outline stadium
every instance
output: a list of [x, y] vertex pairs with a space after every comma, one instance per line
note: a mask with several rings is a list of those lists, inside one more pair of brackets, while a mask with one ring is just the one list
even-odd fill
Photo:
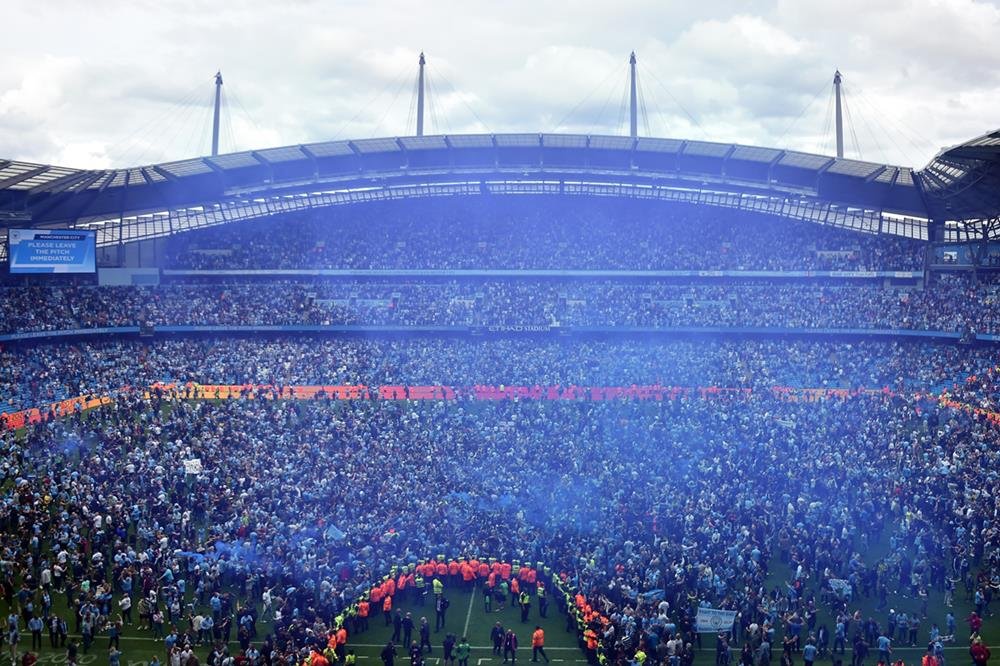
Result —
[[232, 153], [218, 152], [221, 76], [217, 76], [212, 155], [127, 168], [87, 169], [0, 159], [0, 261], [0, 444], [3, 448], [3, 653], [15, 664], [163, 663], [181, 666], [492, 664], [518, 660], [645, 666], [842, 664], [985, 664], [1000, 635], [990, 603], [1000, 589], [998, 277], [1000, 258], [1000, 130], [946, 148], [920, 169], [845, 158], [838, 72], [836, 156], [761, 146], [640, 135], [633, 53], [628, 134], [425, 133], [422, 54], [414, 135], [307, 143]]

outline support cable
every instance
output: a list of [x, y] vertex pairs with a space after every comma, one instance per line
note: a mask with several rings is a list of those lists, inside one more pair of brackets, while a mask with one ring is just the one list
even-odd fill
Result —
[[375, 138], [387, 117], [395, 105], [397, 100], [405, 85], [405, 79], [396, 90], [386, 109], [373, 129], [371, 134], [371, 138]]
[[476, 120], [480, 123], [487, 133], [493, 134], [493, 131], [490, 127], [479, 115], [471, 105], [465, 100], [464, 96], [459, 93], [455, 87], [440, 70], [436, 70], [436, 76], [440, 78], [451, 91], [462, 103], [469, 111]]
[[804, 106], [797, 116], [789, 123], [778, 137], [776, 143], [780, 144], [784, 138], [791, 130], [795, 125], [808, 111], [824, 91], [826, 91], [828, 84], [824, 83], [823, 85], [810, 100], [806, 106]]
[[405, 81], [410, 68], [406, 68], [397, 74], [385, 87], [369, 100], [369, 102], [361, 107], [353, 116], [343, 123], [340, 127], [329, 139], [333, 140], [340, 136], [347, 127], [351, 125], [367, 111], [379, 99], [388, 91], [396, 86], [399, 81]]
[[[552, 128], [551, 132], [555, 133], [566, 124], [569, 119], [600, 89], [617, 73], [621, 70], [617, 67], [610, 70], [601, 81], [588, 92], [586, 96], [582, 99]], [[601, 112], [603, 114], [603, 106]]]
[[676, 104], [692, 123], [701, 133], [704, 139], [711, 140], [705, 129], [693, 114], [681, 103], [679, 99], [674, 96], [663, 82], [659, 78], [652, 69], [647, 67], [641, 61], [637, 63], [638, 67], [652, 76], [654, 80], [667, 94], [674, 104]]

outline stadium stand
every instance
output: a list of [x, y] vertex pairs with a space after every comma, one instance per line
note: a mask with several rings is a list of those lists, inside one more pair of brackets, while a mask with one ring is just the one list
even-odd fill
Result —
[[[459, 199], [374, 203], [367, 206], [244, 222], [233, 227], [184, 233], [171, 238], [167, 261], [169, 267], [192, 269], [559, 269], [640, 270], [920, 270], [923, 266], [923, 244], [907, 238], [870, 236], [752, 213], [736, 213], [687, 205], [593, 199], [571, 200], [530, 197], [485, 203], [474, 199]], [[533, 242], [522, 242], [527, 233]]]
[[[844, 659], [863, 666], [869, 647], [914, 665], [926, 651], [941, 666], [959, 649], [979, 659], [996, 630], [990, 605], [1000, 586], [998, 403], [996, 281], [991, 271], [936, 269], [940, 234], [929, 215], [955, 197], [944, 184], [923, 200], [930, 178], [966, 178], [942, 162], [974, 159], [953, 149], [924, 171], [718, 143], [541, 135], [388, 139], [300, 146], [95, 174], [5, 161], [11, 200], [44, 224], [117, 212], [123, 219], [99, 233], [102, 260], [121, 270], [150, 269], [154, 284], [104, 284], [104, 277], [8, 277], [0, 288], [1, 596], [9, 613], [4, 638], [12, 656], [46, 627], [52, 648], [118, 650], [122, 641], [160, 648], [171, 666], [351, 665], [344, 649], [383, 649], [400, 608], [427, 597], [468, 595], [467, 631], [476, 595], [506, 602], [512, 581], [560, 609], [568, 639], [591, 664], [751, 666]], [[303, 163], [364, 195], [412, 186], [413, 198], [271, 214], [275, 200], [333, 197], [328, 191], [286, 194]], [[198, 221], [174, 230], [145, 209], [126, 224], [121, 208], [133, 195], [185, 206]], [[420, 161], [435, 178], [493, 167], [511, 180], [400, 183]], [[606, 182], [539, 180], [523, 166], [547, 162]], [[539, 189], [583, 187], [630, 196], [533, 196]], [[521, 641], [541, 614], [515, 595], [522, 609]], [[672, 202], [639, 200], [640, 189], [671, 192]], [[412, 665], [420, 666], [424, 646], [408, 646]], [[586, 166], [564, 158], [572, 143]], [[187, 199], [194, 191], [219, 207]]]
[[142, 321], [158, 325], [204, 326], [391, 325], [402, 327], [436, 326], [462, 328], [473, 326], [512, 325], [630, 328], [736, 327], [782, 329], [860, 329], [1000, 333], [996, 303], [996, 286], [991, 282], [973, 284], [960, 277], [943, 277], [926, 289], [872, 285], [724, 281], [720, 284], [684, 284], [641, 281], [538, 281], [527, 279], [500, 281], [383, 281], [295, 281], [180, 283], [150, 287], [3, 287], [0, 326], [3, 333], [138, 326]]

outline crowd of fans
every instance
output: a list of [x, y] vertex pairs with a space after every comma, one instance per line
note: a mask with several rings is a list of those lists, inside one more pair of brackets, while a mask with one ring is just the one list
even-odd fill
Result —
[[[989, 599], [1000, 584], [1000, 534], [993, 519], [1000, 507], [994, 493], [1000, 461], [991, 424], [928, 402], [883, 394], [814, 403], [785, 402], [765, 393], [713, 400], [582, 402], [311, 401], [244, 400], [187, 402], [156, 393], [122, 395], [111, 406], [28, 429], [24, 437], [0, 434], [5, 480], [0, 515], [8, 599], [19, 599], [8, 636], [15, 651], [28, 622], [47, 613], [45, 596], [65, 595], [72, 615], [55, 619], [75, 629], [86, 652], [96, 636], [113, 639], [137, 620], [146, 636], [163, 638], [169, 661], [191, 654], [188, 645], [214, 643], [213, 664], [230, 658], [228, 640], [238, 640], [241, 663], [294, 664], [324, 651], [335, 627], [384, 573], [439, 553], [450, 559], [489, 553], [502, 561], [543, 562], [598, 611], [573, 629], [586, 635], [589, 658], [619, 664], [644, 658], [658, 664], [689, 663], [700, 641], [693, 622], [699, 605], [738, 611], [732, 630], [719, 638], [718, 657], [729, 664], [729, 649], [749, 651], [748, 663], [767, 666], [775, 655], [837, 651], [847, 637], [857, 654], [896, 627], [942, 656], [947, 642], [966, 642], [947, 606], [965, 589], [982, 617], [989, 615]], [[878, 617], [861, 617], [853, 611], [862, 598], [879, 599]], [[924, 599], [907, 614], [894, 612], [889, 600]], [[945, 604], [928, 607], [929, 594], [944, 595]], [[185, 468], [190, 459], [201, 460], [201, 471]], [[868, 556], [888, 538], [889, 551]], [[834, 620], [817, 627], [820, 610]]]
[[57, 400], [84, 395], [113, 395], [124, 387], [146, 387], [157, 381], [204, 384], [338, 385], [342, 384], [385, 385], [612, 385], [713, 386], [733, 388], [767, 388], [778, 386], [814, 388], [890, 388], [894, 390], [931, 391], [950, 386], [996, 365], [998, 358], [992, 348], [903, 342], [809, 342], [789, 340], [691, 341], [672, 339], [575, 339], [406, 337], [383, 339], [288, 336], [273, 338], [220, 337], [56, 343], [0, 348], [0, 412], [44, 406]]
[[948, 397], [973, 408], [994, 413], [1000, 413], [1000, 364], [988, 367], [984, 367], [981, 371], [969, 374], [964, 381], [955, 384], [948, 389]]
[[670, 282], [569, 280], [553, 281], [522, 279], [471, 281], [400, 280], [248, 281], [217, 283], [169, 283], [156, 287], [38, 286], [0, 287], [0, 332], [14, 332], [142, 325], [370, 325], [467, 327], [501, 325], [629, 327], [721, 327], [899, 329], [1000, 334], [1000, 311], [995, 282], [973, 283], [966, 279], [941, 277], [925, 288], [874, 285], [783, 282], [674, 283]]
[[672, 203], [574, 198], [502, 197], [489, 199], [479, 198], [370, 203], [224, 226], [178, 235], [170, 241], [167, 266], [192, 269], [420, 269], [767, 270], [923, 270], [925, 244], [891, 236], [873, 236], [755, 214]]

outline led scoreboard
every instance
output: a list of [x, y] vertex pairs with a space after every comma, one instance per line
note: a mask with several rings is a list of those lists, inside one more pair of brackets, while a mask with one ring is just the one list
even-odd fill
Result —
[[11, 274], [48, 273], [94, 273], [96, 269], [96, 232], [92, 230], [70, 229], [8, 229], [8, 252], [9, 270]]

